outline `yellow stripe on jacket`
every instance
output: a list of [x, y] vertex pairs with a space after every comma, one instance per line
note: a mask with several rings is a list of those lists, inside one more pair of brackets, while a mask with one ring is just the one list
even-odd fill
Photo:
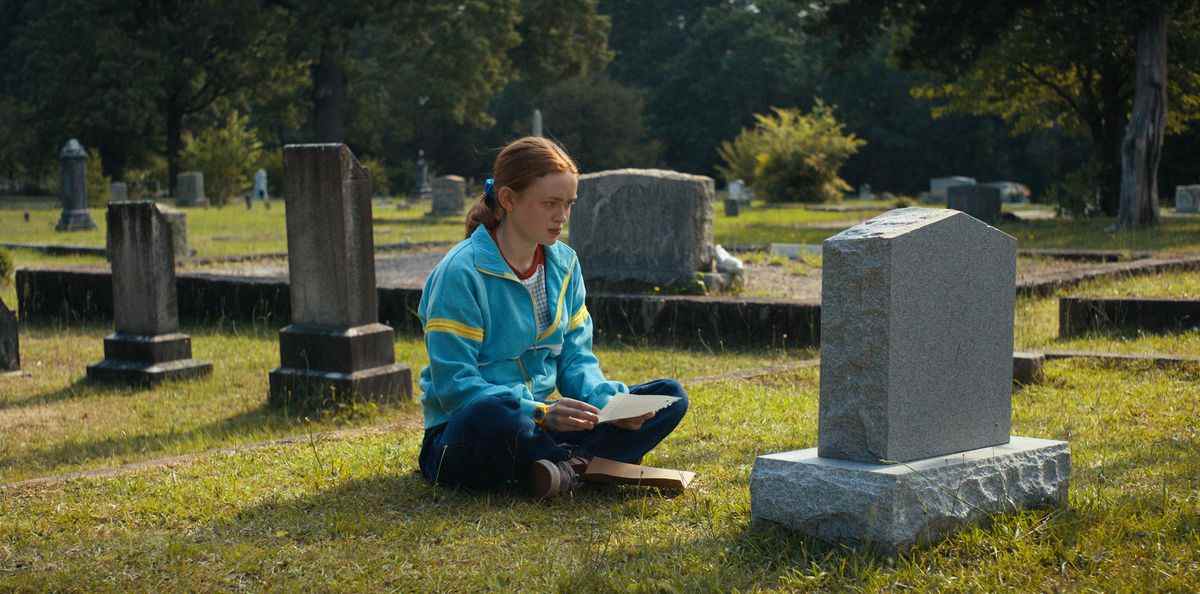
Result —
[[465, 339], [472, 340], [479, 342], [483, 342], [484, 332], [482, 328], [472, 327], [454, 320], [443, 318], [430, 319], [425, 325], [424, 330], [427, 333], [437, 331], [445, 332], [459, 336]]
[[568, 332], [575, 329], [582, 325], [589, 315], [586, 305], [583, 305], [571, 318], [568, 327]]

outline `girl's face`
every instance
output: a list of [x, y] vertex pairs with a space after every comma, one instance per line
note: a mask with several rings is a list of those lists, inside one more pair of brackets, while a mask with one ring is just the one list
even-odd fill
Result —
[[571, 209], [576, 200], [578, 182], [576, 174], [566, 172], [557, 172], [540, 177], [522, 192], [518, 194], [507, 188], [502, 188], [500, 195], [501, 204], [507, 210], [506, 221], [519, 236], [531, 243], [550, 245], [557, 241], [561, 235], [570, 215]]

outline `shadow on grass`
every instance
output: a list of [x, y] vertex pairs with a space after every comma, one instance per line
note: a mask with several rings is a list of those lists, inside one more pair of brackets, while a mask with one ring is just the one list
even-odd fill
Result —
[[[0, 458], [0, 468], [53, 471], [62, 466], [81, 464], [97, 459], [133, 457], [144, 459], [150, 454], [174, 455], [216, 447], [238, 445], [248, 436], [260, 436], [264, 438], [297, 432], [304, 422], [295, 416], [278, 411], [263, 404], [257, 408], [201, 426], [182, 431], [171, 430], [139, 435], [122, 435], [61, 443], [47, 449], [22, 452]], [[189, 443], [201, 444], [196, 448], [178, 447]]]
[[80, 377], [66, 387], [53, 390], [47, 392], [13, 400], [0, 401], [0, 411], [49, 404], [62, 401], [84, 398], [97, 392], [94, 388], [106, 386], [89, 383], [86, 377]]

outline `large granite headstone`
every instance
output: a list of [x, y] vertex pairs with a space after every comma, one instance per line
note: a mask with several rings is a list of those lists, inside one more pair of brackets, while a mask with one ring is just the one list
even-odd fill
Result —
[[198, 171], [178, 173], [175, 196], [177, 206], [184, 207], [207, 206], [209, 202], [205, 194], [203, 173]]
[[1033, 506], [1066, 504], [1071, 455], [1065, 442], [1010, 436], [1016, 240], [956, 210], [905, 208], [891, 211], [825, 240], [823, 254], [820, 398], [817, 448], [759, 456], [751, 476], [751, 511], [753, 519], [777, 522], [830, 542], [870, 543], [890, 553], [947, 535], [956, 528], [992, 513]]
[[462, 177], [454, 175], [446, 175], [434, 179], [432, 187], [433, 194], [432, 209], [432, 214], [436, 216], [461, 214], [464, 206], [466, 186], [465, 181]]
[[20, 370], [19, 341], [19, 332], [18, 323], [15, 313], [7, 308], [4, 302], [0, 299], [0, 374]]
[[961, 185], [948, 188], [947, 208], [962, 211], [990, 225], [997, 225], [1000, 219], [1003, 200], [1002, 193], [999, 188], [982, 185]]
[[712, 266], [712, 232], [714, 185], [712, 178], [661, 170], [622, 169], [582, 175], [579, 180], [578, 199], [570, 220], [569, 242], [578, 255], [589, 284], [639, 284], [661, 286], [689, 284], [698, 272], [709, 272]]
[[378, 300], [375, 277], [370, 177], [345, 144], [299, 144], [284, 147], [286, 222], [288, 242], [291, 324], [280, 331], [281, 366], [270, 373], [270, 404], [303, 410], [363, 399], [382, 400], [410, 399], [412, 395], [411, 371], [407, 366], [395, 363], [393, 329], [378, 322]]
[[174, 242], [171, 222], [152, 201], [109, 203], [107, 213], [107, 248], [111, 262], [115, 332], [104, 339], [104, 360], [87, 368], [89, 380], [115, 382], [136, 385], [152, 385], [166, 379], [197, 377], [211, 373], [212, 364], [192, 359], [190, 336], [179, 332], [176, 285]]
[[1176, 186], [1175, 203], [1175, 211], [1181, 213], [1193, 213], [1200, 212], [1200, 185]]
[[96, 227], [88, 210], [86, 176], [86, 162], [88, 158], [87, 152], [76, 139], [70, 139], [64, 146], [60, 153], [61, 186], [60, 193], [62, 211], [55, 231], [69, 231], [90, 230]]

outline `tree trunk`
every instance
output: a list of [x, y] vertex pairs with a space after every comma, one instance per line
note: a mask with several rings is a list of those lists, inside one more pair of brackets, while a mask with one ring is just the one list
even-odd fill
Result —
[[1123, 230], [1158, 224], [1157, 172], [1160, 160], [1167, 106], [1167, 37], [1165, 8], [1157, 7], [1137, 35], [1136, 85], [1133, 111], [1122, 143], [1122, 173], [1120, 206], [1118, 224]]
[[166, 108], [167, 156], [168, 171], [167, 188], [168, 195], [175, 196], [177, 177], [179, 173], [179, 157], [181, 149], [181, 140], [183, 111], [176, 105], [169, 103]]
[[346, 99], [346, 76], [339, 59], [340, 54], [329, 41], [322, 44], [319, 62], [312, 67], [314, 108], [313, 119], [317, 142], [345, 142], [344, 116]]

